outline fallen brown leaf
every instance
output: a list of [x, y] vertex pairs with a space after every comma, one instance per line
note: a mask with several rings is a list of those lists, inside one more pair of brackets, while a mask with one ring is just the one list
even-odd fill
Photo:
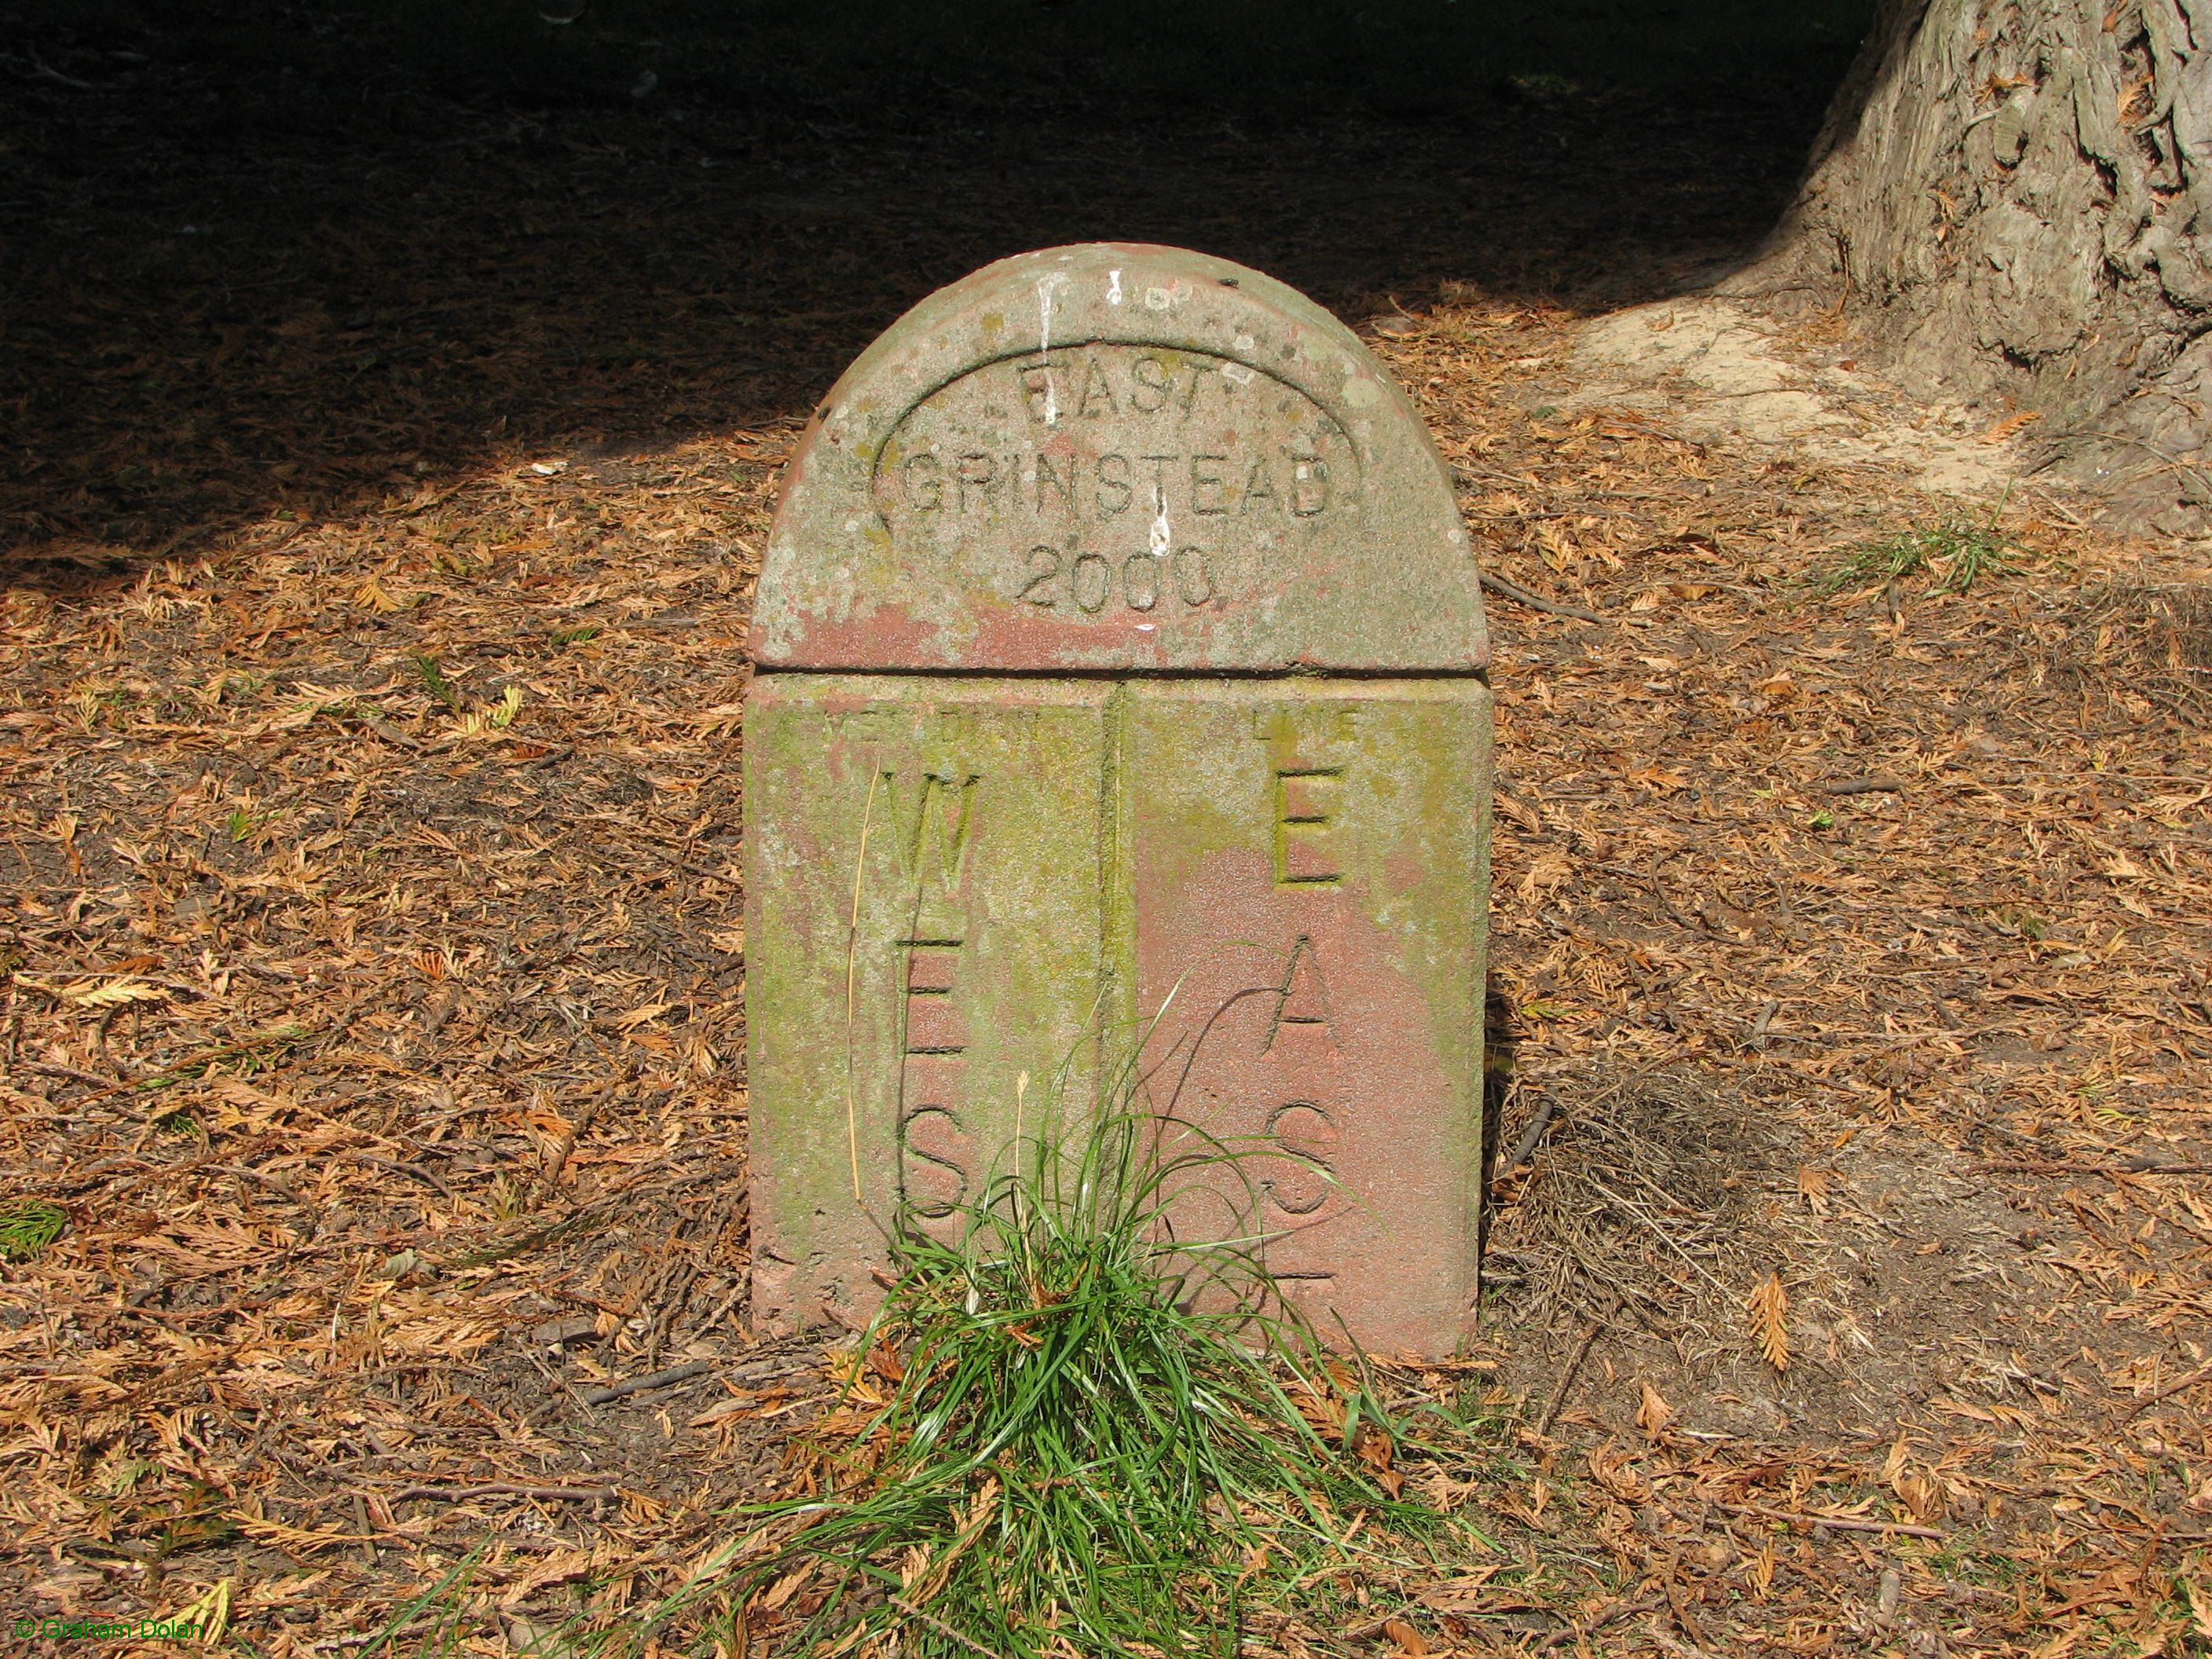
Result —
[[1778, 1372], [1788, 1370], [1791, 1359], [1790, 1346], [1785, 1320], [1790, 1301], [1778, 1271], [1755, 1286], [1747, 1301], [1753, 1331], [1764, 1358]]
[[1421, 1632], [1403, 1619], [1395, 1617], [1385, 1620], [1382, 1626], [1383, 1633], [1396, 1644], [1400, 1653], [1418, 1659], [1431, 1653], [1430, 1644]]

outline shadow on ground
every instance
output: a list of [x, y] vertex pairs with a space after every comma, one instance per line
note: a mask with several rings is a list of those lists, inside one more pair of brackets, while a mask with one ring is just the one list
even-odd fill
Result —
[[8, 61], [15, 95], [0, 122], [0, 266], [10, 346], [0, 362], [12, 460], [0, 485], [0, 579], [65, 592], [122, 576], [149, 558], [198, 554], [271, 517], [313, 520], [579, 444], [651, 448], [683, 435], [799, 421], [854, 354], [916, 298], [997, 256], [1066, 241], [1103, 237], [1185, 244], [1266, 268], [1353, 319], [1456, 295], [1602, 309], [1678, 292], [1727, 268], [1772, 220], [1796, 175], [1820, 101], [1784, 88], [1729, 97], [1586, 91], [1545, 76], [1501, 80], [1441, 116], [1296, 120], [1168, 104], [992, 109], [986, 100], [901, 131], [720, 106], [668, 91], [550, 110], [460, 100], [367, 74], [357, 85], [243, 60], [175, 62], [69, 38]]

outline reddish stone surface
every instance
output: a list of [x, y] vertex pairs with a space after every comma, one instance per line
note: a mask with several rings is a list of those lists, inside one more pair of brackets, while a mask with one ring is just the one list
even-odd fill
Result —
[[1325, 681], [1162, 684], [1135, 698], [1123, 741], [1139, 1010], [1163, 1009], [1145, 1056], [1152, 1105], [1234, 1153], [1178, 1211], [1179, 1237], [1255, 1237], [1280, 1289], [1327, 1334], [1346, 1330], [1366, 1349], [1448, 1353], [1469, 1332], [1476, 1265], [1489, 706], [1486, 690], [1468, 682]]
[[[1472, 1282], [1474, 1193], [1452, 1079], [1431, 1041], [1425, 997], [1393, 963], [1390, 944], [1358, 906], [1318, 892], [1285, 892], [1263, 855], [1242, 848], [1215, 854], [1189, 879], [1151, 888], [1138, 872], [1141, 999], [1148, 1006], [1177, 997], [1147, 1056], [1160, 1075], [1158, 1105], [1238, 1155], [1176, 1210], [1180, 1237], [1225, 1239], [1262, 1235], [1266, 1263], [1284, 1293], [1326, 1333], [1342, 1318], [1366, 1349], [1443, 1352], [1462, 1335]], [[1178, 1143], [1190, 1151], [1209, 1143], [1193, 1136]]]
[[1177, 250], [1116, 245], [1048, 251], [1000, 263], [925, 301], [862, 356], [827, 401], [787, 477], [756, 613], [757, 683], [746, 734], [756, 1317], [769, 1329], [866, 1319], [905, 1227], [949, 1237], [986, 1190], [1017, 1133], [1110, 1104], [1131, 1042], [1164, 1131], [1233, 1154], [1185, 1188], [1170, 1216], [1178, 1238], [1254, 1238], [1283, 1293], [1336, 1339], [1395, 1352], [1449, 1353], [1469, 1332], [1475, 1282], [1491, 720], [1480, 583], [1443, 466], [1407, 403], [1347, 330], [1260, 273]]

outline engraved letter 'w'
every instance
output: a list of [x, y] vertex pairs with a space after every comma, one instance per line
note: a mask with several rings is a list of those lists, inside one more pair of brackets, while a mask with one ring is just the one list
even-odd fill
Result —
[[902, 872], [908, 937], [958, 939], [964, 935], [961, 896], [969, 849], [973, 836], [977, 775], [947, 769], [903, 775], [887, 769], [882, 775], [883, 791], [892, 806], [891, 842]]
[[[907, 881], [926, 889], [933, 884], [940, 896], [948, 896], [960, 886], [972, 827], [973, 799], [978, 775], [941, 772], [922, 774], [898, 817], [896, 842]], [[882, 775], [885, 793], [896, 802], [902, 793], [899, 775], [888, 770]]]

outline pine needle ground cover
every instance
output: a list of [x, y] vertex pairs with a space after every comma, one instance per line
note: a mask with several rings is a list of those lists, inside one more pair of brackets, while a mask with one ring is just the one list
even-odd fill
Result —
[[[1401, 1429], [1401, 1496], [1473, 1524], [1449, 1571], [1407, 1548], [1364, 1553], [1380, 1506], [1338, 1507], [1348, 1559], [1291, 1589], [1273, 1554], [1241, 1592], [1245, 1653], [2187, 1652], [2205, 1622], [2212, 953], [2202, 554], [2100, 538], [2074, 501], [2015, 487], [1999, 520], [2008, 567], [1948, 593], [1932, 568], [1821, 599], [1804, 578], [1958, 507], [1876, 469], [1677, 435], [1648, 413], [1547, 417], [1540, 383], [1588, 314], [1663, 292], [1763, 232], [1803, 158], [1802, 122], [1759, 103], [1515, 102], [1461, 125], [963, 130], [895, 144], [641, 104], [544, 115], [395, 92], [325, 102], [296, 82], [61, 50], [3, 106], [6, 210], [41, 233], [0, 237], [9, 304], [0, 638], [0, 1202], [63, 1211], [62, 1231], [0, 1266], [0, 1578], [25, 1616], [223, 1614], [223, 1650], [258, 1656], [527, 1651], [581, 1638], [609, 1656], [766, 1650], [828, 1607], [824, 1577], [744, 1581], [762, 1504], [817, 1501], [889, 1380], [745, 1324], [747, 1141], [737, 775], [746, 692], [741, 650], [775, 474], [820, 392], [904, 303], [1007, 249], [1108, 233], [1210, 246], [1298, 283], [1367, 331], [1438, 434], [1490, 571], [1600, 621], [1495, 605], [1501, 736], [1494, 939], [1522, 1033], [1507, 1144], [1553, 1106], [1528, 1164], [1503, 1180], [1489, 1339], [1456, 1368], [1371, 1356], [1348, 1376]], [[1486, 1457], [1431, 1455], [1431, 1407], [1504, 1435]]]

